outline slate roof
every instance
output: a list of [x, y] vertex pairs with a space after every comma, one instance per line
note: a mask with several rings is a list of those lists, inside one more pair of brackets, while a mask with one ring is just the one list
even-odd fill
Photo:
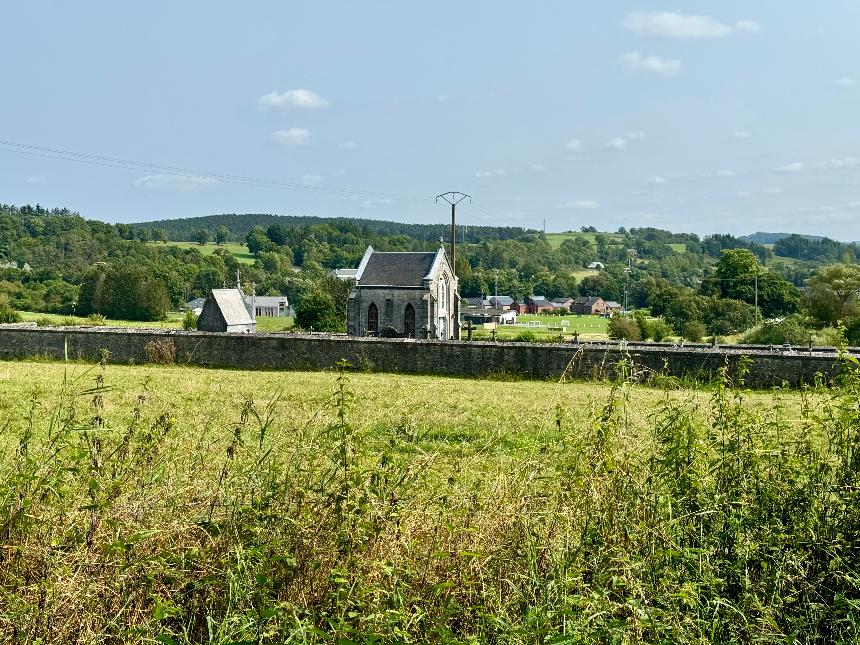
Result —
[[550, 306], [553, 304], [543, 296], [532, 296], [525, 299], [533, 304], [545, 306]]
[[428, 275], [433, 265], [437, 252], [379, 252], [373, 251], [370, 256], [359, 281], [358, 286], [422, 287], [424, 278]]
[[225, 320], [228, 326], [253, 324], [254, 322], [245, 304], [244, 299], [238, 290], [234, 288], [232, 289], [212, 289], [212, 297]]
[[615, 301], [605, 301], [605, 305], [610, 308], [622, 308], [621, 304]]
[[513, 297], [505, 296], [493, 296], [488, 300], [492, 303], [502, 306], [510, 306], [514, 301]]
[[288, 306], [288, 300], [286, 296], [261, 296], [257, 295], [253, 300], [251, 296], [245, 296], [245, 301], [249, 307], [253, 301], [257, 306], [268, 307]]

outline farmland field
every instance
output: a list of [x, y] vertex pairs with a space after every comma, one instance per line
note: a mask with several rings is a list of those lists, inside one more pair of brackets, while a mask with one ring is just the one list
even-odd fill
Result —
[[580, 237], [587, 239], [596, 249], [595, 237], [601, 234], [606, 236], [614, 243], [620, 243], [624, 236], [616, 233], [602, 233], [584, 232], [568, 231], [570, 232], [552, 233], [547, 233], [545, 236], [552, 248], [558, 248], [565, 239], [574, 239]]
[[[206, 255], [212, 254], [215, 250], [221, 248], [226, 250], [234, 256], [240, 263], [247, 264], [253, 264], [255, 260], [254, 256], [248, 252], [247, 248], [244, 244], [234, 243], [225, 243], [219, 246], [212, 242], [202, 245], [195, 242], [173, 241], [169, 241], [164, 244], [176, 247], [186, 249], [192, 248], [198, 250], [201, 254]], [[151, 242], [151, 244], [162, 244], [155, 242]]]
[[[169, 312], [166, 320], [160, 321], [135, 321], [106, 319], [105, 326], [111, 326], [141, 328], [181, 329], [183, 313], [179, 312]], [[69, 324], [85, 326], [91, 323], [86, 317], [49, 314], [34, 312], [19, 312], [24, 322], [34, 322], [51, 326], [60, 326]], [[293, 325], [293, 317], [276, 318], [272, 317], [257, 317], [257, 330], [261, 332], [272, 332], [285, 331], [291, 329]]]
[[326, 372], [223, 371], [171, 366], [95, 366], [49, 362], [0, 362], [0, 635], [1, 641], [215, 643], [332, 643], [855, 642], [860, 634], [860, 580], [855, 569], [860, 532], [858, 411], [856, 378], [830, 390], [748, 392], [726, 384], [700, 391], [666, 381], [664, 390], [619, 382], [553, 383]]

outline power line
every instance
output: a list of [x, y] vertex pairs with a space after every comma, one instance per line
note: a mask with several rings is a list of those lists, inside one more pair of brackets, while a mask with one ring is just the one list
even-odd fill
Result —
[[386, 199], [394, 201], [430, 204], [430, 198], [414, 195], [328, 186], [311, 186], [301, 183], [216, 172], [206, 171], [158, 163], [137, 161], [102, 155], [72, 151], [4, 140], [0, 140], [0, 152], [8, 152], [53, 159], [128, 170], [156, 170], [175, 175], [189, 176], [204, 179], [214, 179], [227, 183], [267, 187], [290, 190], [345, 196], [354, 196], [369, 199]]

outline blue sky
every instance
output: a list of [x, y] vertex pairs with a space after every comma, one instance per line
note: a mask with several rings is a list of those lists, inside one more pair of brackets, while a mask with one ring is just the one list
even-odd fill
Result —
[[[94, 2], [78, 3], [35, 1], [2, 4], [0, 140], [186, 169], [182, 172], [147, 166], [97, 165], [13, 152], [22, 149], [0, 143], [0, 201], [71, 207], [90, 217], [114, 221], [136, 221], [227, 212], [267, 212], [375, 218], [417, 222], [446, 221], [448, 210], [433, 203], [433, 195], [449, 190], [469, 192], [475, 203], [458, 210], [461, 223], [517, 225], [555, 230], [649, 226], [696, 232], [794, 231], [860, 240], [860, 2], [835, 0], [826, 3], [760, 2], [449, 2]], [[225, 180], [224, 174], [277, 181], [280, 186]]]

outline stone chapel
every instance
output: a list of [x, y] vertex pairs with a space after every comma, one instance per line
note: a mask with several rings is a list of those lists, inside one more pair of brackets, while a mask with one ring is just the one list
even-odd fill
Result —
[[377, 334], [386, 329], [393, 329], [399, 336], [423, 339], [460, 339], [458, 283], [443, 247], [434, 252], [377, 252], [369, 245], [357, 270], [355, 286], [348, 299], [348, 334], [356, 336]]

